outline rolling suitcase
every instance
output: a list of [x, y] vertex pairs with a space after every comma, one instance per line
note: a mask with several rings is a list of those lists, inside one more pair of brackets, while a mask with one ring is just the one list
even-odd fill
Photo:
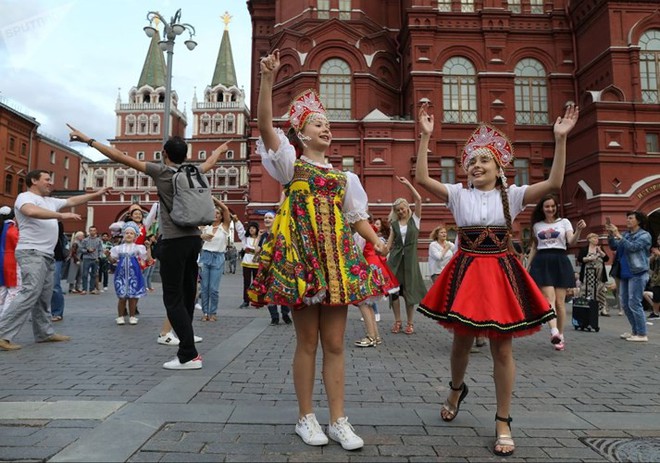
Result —
[[573, 298], [572, 309], [572, 322], [575, 329], [591, 331], [592, 329], [597, 332], [599, 331], [599, 309], [597, 300], [584, 297]]

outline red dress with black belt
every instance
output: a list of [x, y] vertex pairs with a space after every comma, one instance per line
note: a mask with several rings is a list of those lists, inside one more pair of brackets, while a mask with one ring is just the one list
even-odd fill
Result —
[[509, 251], [509, 234], [507, 228], [502, 226], [459, 227], [459, 250], [443, 270], [420, 304], [418, 311], [458, 334], [491, 337], [525, 336], [540, 330], [540, 325], [556, 317], [555, 313], [516, 255]]

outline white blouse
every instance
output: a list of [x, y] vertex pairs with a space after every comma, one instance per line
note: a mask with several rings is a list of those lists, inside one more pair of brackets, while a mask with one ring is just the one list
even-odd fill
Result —
[[144, 245], [138, 245], [134, 243], [122, 243], [122, 244], [112, 247], [110, 251], [110, 257], [115, 260], [119, 259], [120, 254], [125, 254], [138, 257], [143, 260], [147, 260], [147, 253], [146, 249]]
[[207, 251], [214, 252], [225, 252], [227, 247], [229, 234], [224, 228], [221, 223], [217, 228], [216, 232], [213, 234], [213, 225], [205, 226], [202, 230], [202, 234], [208, 234], [213, 235], [212, 239], [208, 241], [203, 241], [202, 249]]
[[[475, 188], [465, 188], [460, 184], [445, 184], [448, 191], [448, 199], [447, 206], [451, 211], [458, 227], [477, 226], [505, 226], [506, 224], [499, 190], [482, 191]], [[524, 195], [528, 185], [519, 186], [512, 185], [507, 188], [509, 203], [509, 207], [512, 221], [526, 207], [523, 203]]]
[[[290, 183], [294, 175], [294, 165], [296, 158], [295, 148], [291, 144], [283, 131], [277, 127], [276, 132], [280, 142], [277, 151], [266, 150], [263, 139], [259, 138], [256, 145], [256, 153], [261, 156], [263, 166], [272, 177], [283, 185]], [[366, 192], [362, 186], [358, 176], [351, 172], [346, 171], [347, 182], [343, 206], [343, 210], [346, 220], [350, 223], [354, 223], [360, 220], [367, 220], [369, 216], [367, 212], [368, 198]], [[332, 168], [331, 164], [315, 162], [305, 156], [301, 156], [302, 161], [324, 168]]]
[[429, 245], [428, 268], [429, 275], [434, 275], [439, 274], [451, 259], [454, 253], [453, 254], [454, 245], [449, 241], [444, 242], [448, 248], [443, 254], [444, 250], [439, 242], [433, 240]]

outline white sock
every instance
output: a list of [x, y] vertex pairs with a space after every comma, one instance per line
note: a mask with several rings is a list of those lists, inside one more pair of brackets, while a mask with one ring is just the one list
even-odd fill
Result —
[[551, 328], [551, 336], [555, 336], [559, 334], [559, 330], [556, 328]]

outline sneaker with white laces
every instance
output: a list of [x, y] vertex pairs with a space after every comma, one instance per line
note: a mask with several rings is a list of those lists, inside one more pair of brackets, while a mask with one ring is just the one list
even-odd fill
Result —
[[626, 341], [637, 342], [648, 342], [648, 336], [644, 335], [632, 335], [626, 339]]
[[138, 323], [138, 318], [133, 316], [131, 317], [129, 317], [129, 324], [132, 325], [137, 325]]
[[621, 340], [622, 339], [627, 339], [631, 337], [633, 335], [631, 334], [632, 333], [626, 332], [620, 335]]
[[180, 361], [177, 357], [163, 364], [163, 368], [173, 370], [183, 370], [202, 369], [202, 358], [199, 354], [197, 357], [189, 361], [182, 363]]
[[177, 338], [171, 331], [164, 335], [159, 335], [157, 340], [158, 344], [176, 346], [178, 346], [180, 342], [178, 338]]
[[125, 325], [125, 319], [122, 315], [122, 317], [117, 317], [116, 320], [116, 324], [119, 325]]
[[335, 423], [328, 425], [328, 436], [335, 441], [341, 444], [342, 447], [346, 450], [355, 450], [363, 447], [364, 442], [360, 437], [355, 434], [353, 426], [348, 421], [348, 417], [341, 417]]
[[314, 414], [310, 413], [299, 419], [295, 427], [295, 431], [307, 445], [316, 446], [320, 446], [328, 444], [329, 441], [318, 422]]

